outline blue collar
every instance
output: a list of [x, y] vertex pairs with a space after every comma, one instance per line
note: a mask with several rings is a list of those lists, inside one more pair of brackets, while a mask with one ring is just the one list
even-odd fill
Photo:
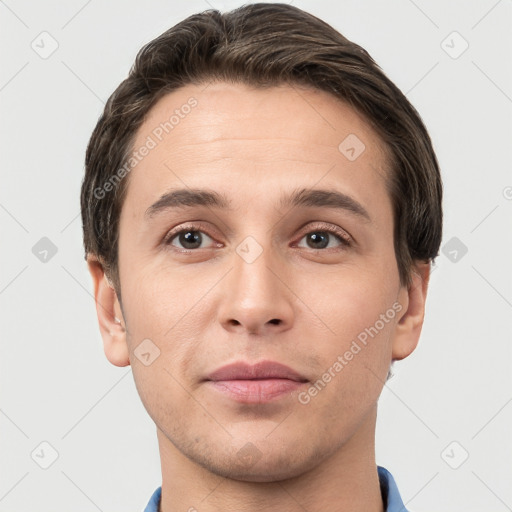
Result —
[[[408, 512], [403, 503], [395, 481], [393, 477], [389, 471], [383, 467], [377, 466], [382, 498], [386, 506], [385, 508], [385, 512]], [[159, 512], [159, 507], [161, 496], [161, 487], [158, 487], [154, 492], [143, 512]]]
[[383, 467], [377, 466], [378, 473], [383, 501], [385, 505], [385, 512], [408, 512], [402, 500], [396, 483], [393, 477], [389, 471]]

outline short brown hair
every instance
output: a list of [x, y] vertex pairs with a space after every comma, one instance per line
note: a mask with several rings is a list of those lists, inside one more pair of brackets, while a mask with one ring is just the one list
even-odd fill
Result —
[[437, 256], [442, 236], [442, 183], [438, 164], [429, 135], [417, 111], [363, 48], [347, 39], [324, 21], [292, 5], [258, 3], [243, 6], [227, 13], [209, 10], [190, 16], [144, 46], [139, 52], [127, 78], [121, 83], [109, 98], [93, 132], [86, 151], [85, 174], [81, 190], [81, 207], [85, 253], [97, 255], [119, 295], [118, 254], [119, 217], [127, 188], [128, 176], [110, 190], [106, 200], [97, 193], [105, 183], [120, 175], [115, 173], [125, 166], [138, 130], [149, 110], [162, 96], [188, 84], [199, 84], [214, 80], [268, 87], [285, 84], [306, 86], [327, 92], [348, 103], [369, 122], [382, 139], [390, 155], [390, 175], [386, 185], [393, 204], [394, 226], [394, 244], [401, 285], [411, 284], [411, 267], [414, 260], [430, 261]]

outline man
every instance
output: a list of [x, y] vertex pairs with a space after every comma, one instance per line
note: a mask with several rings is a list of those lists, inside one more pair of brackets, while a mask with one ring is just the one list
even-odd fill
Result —
[[149, 43], [139, 53], [130, 74], [109, 99], [88, 145], [81, 201], [87, 263], [93, 279], [98, 318], [106, 356], [114, 366], [131, 365], [138, 392], [157, 428], [163, 483], [154, 493], [145, 511], [349, 511], [406, 511], [392, 475], [375, 462], [376, 405], [392, 363], [410, 355], [417, 345], [422, 326], [431, 261], [437, 256], [442, 232], [442, 187], [438, 165], [429, 136], [418, 114], [365, 51], [325, 23], [296, 7], [282, 4], [252, 4], [224, 14], [212, 10], [193, 15]]

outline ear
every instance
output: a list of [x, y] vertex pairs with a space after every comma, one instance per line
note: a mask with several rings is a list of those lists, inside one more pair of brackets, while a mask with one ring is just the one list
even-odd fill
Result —
[[104, 351], [107, 358], [113, 365], [122, 367], [130, 364], [128, 347], [126, 341], [126, 327], [119, 301], [113, 286], [108, 279], [104, 271], [104, 268], [96, 256], [88, 255], [87, 260], [88, 268], [93, 280], [94, 288], [94, 295], [100, 331], [103, 341]]
[[402, 287], [399, 293], [398, 302], [402, 305], [401, 316], [395, 327], [392, 343], [392, 357], [393, 361], [403, 359], [410, 355], [415, 349], [418, 343], [424, 319], [426, 295], [430, 276], [430, 262], [416, 262], [412, 271], [412, 283], [407, 287]]

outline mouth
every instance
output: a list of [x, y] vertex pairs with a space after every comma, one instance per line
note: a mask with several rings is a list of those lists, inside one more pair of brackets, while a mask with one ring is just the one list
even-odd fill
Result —
[[253, 365], [243, 362], [237, 362], [222, 367], [213, 372], [205, 379], [206, 383], [216, 391], [238, 402], [249, 404], [254, 403], [260, 404], [291, 396], [293, 392], [304, 386], [308, 382], [307, 378], [285, 365], [272, 361], [263, 361]]

